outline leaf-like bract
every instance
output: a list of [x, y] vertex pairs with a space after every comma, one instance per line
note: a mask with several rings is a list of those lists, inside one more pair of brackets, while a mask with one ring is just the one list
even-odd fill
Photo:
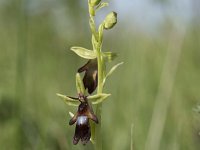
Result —
[[103, 52], [104, 59], [106, 62], [110, 62], [114, 60], [117, 56], [117, 53], [109, 52]]
[[111, 70], [107, 73], [106, 78], [112, 74], [119, 66], [123, 64], [123, 62], [119, 63], [112, 67]]
[[119, 66], [123, 64], [123, 62], [122, 62], [120, 63], [119, 63], [112, 67], [110, 71], [109, 71], [104, 79], [103, 84], [104, 84], [106, 79], [116, 70]]

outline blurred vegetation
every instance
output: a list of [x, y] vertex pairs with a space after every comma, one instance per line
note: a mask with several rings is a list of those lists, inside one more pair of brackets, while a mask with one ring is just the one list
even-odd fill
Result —
[[[76, 96], [75, 79], [75, 74], [78, 68], [85, 62], [68, 50], [72, 46], [78, 43], [77, 46], [90, 47], [90, 33], [89, 29], [86, 3], [81, 0], [36, 1], [16, 0], [3, 0], [0, 4], [0, 91], [0, 150], [30, 150], [34, 149], [39, 150], [54, 150], [58, 149], [63, 150], [94, 149], [91, 144], [84, 146], [80, 145], [76, 146], [72, 146], [72, 139], [74, 127], [67, 125], [70, 118], [68, 111], [76, 112], [75, 108], [68, 107], [55, 95], [58, 92]], [[165, 63], [168, 57], [173, 60], [173, 54], [168, 56], [167, 54], [170, 47], [170, 41], [175, 45], [178, 43], [179, 39], [173, 38], [176, 33], [175, 31], [182, 27], [174, 27], [173, 20], [166, 18], [165, 22], [158, 27], [159, 33], [157, 36], [144, 33], [141, 29], [134, 29], [132, 25], [128, 25], [124, 22], [119, 22], [116, 28], [112, 30], [109, 34], [105, 34], [104, 49], [111, 49], [115, 52], [119, 53], [119, 59], [126, 63], [107, 81], [106, 90], [113, 95], [103, 104], [103, 150], [127, 150], [131, 148], [130, 144], [132, 139], [134, 150], [144, 150], [147, 140], [154, 110], [159, 109], [155, 106], [156, 101], [163, 101], [160, 99], [156, 99], [160, 88], [167, 89], [168, 85], [164, 86], [160, 84], [162, 73], [165, 69]], [[199, 104], [200, 100], [200, 34], [199, 11], [194, 10], [194, 18], [186, 28], [179, 46], [181, 50], [179, 60], [175, 61], [177, 66], [174, 78], [170, 79], [170, 67], [169, 69], [169, 78], [165, 74], [164, 83], [173, 82], [172, 85], [170, 95], [164, 95], [163, 100], [169, 98], [169, 104], [162, 102], [162, 106], [168, 105], [162, 135], [159, 144], [159, 150], [199, 150], [200, 144], [200, 114], [192, 110]], [[133, 130], [133, 134], [131, 137], [131, 125], [134, 124]], [[159, 117], [155, 122], [159, 124]], [[175, 46], [174, 53], [175, 55], [177, 50]], [[159, 111], [162, 117], [163, 111]], [[173, 62], [168, 62], [173, 66]]]

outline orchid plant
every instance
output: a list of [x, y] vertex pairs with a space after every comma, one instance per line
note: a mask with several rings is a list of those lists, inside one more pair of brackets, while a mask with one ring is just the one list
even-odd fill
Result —
[[[102, 102], [108, 98], [112, 94], [103, 93], [103, 88], [105, 84], [107, 78], [115, 71], [117, 67], [124, 63], [123, 62], [119, 63], [111, 68], [109, 72], [106, 72], [106, 63], [112, 61], [117, 57], [116, 53], [110, 52], [103, 52], [102, 49], [103, 35], [104, 31], [113, 28], [117, 22], [117, 12], [112, 12], [107, 15], [104, 20], [99, 26], [98, 29], [95, 23], [95, 15], [99, 10], [108, 5], [109, 4], [105, 2], [101, 2], [101, 0], [88, 0], [89, 16], [89, 24], [91, 29], [92, 35], [91, 39], [92, 45], [92, 50], [86, 48], [80, 47], [75, 46], [70, 49], [82, 58], [87, 59], [87, 63], [78, 69], [76, 76], [77, 97], [73, 97], [60, 94], [56, 94], [64, 100], [66, 104], [77, 107], [78, 109], [76, 113], [74, 114], [70, 112], [69, 113], [72, 118], [69, 122], [69, 125], [76, 123], [75, 133], [73, 139], [73, 144], [77, 144], [81, 139], [82, 144], [86, 144], [90, 140], [94, 145], [96, 149], [102, 149], [101, 121]], [[96, 105], [96, 113], [93, 112], [93, 105]], [[80, 73], [84, 73], [84, 76], [82, 80]], [[97, 87], [97, 93], [92, 95], [96, 89]]]

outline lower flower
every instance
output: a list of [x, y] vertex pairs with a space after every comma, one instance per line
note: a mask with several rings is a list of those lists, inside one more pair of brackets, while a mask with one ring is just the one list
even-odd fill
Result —
[[91, 132], [90, 128], [89, 119], [93, 120], [96, 123], [98, 123], [98, 120], [96, 116], [93, 112], [92, 107], [88, 104], [87, 99], [88, 98], [83, 95], [79, 94], [79, 96], [78, 98], [81, 103], [80, 104], [78, 107], [78, 111], [77, 112], [72, 118], [69, 122], [69, 125], [73, 125], [76, 121], [76, 124], [75, 133], [73, 139], [73, 144], [75, 144], [76, 145], [80, 139], [83, 145], [84, 143], [84, 145], [89, 141], [91, 136]]

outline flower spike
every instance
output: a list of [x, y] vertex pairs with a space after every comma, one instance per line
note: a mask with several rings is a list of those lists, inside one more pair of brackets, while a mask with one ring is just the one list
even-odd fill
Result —
[[[105, 101], [111, 94], [103, 93], [104, 84], [108, 76], [109, 76], [115, 71], [117, 67], [123, 63], [120, 63], [111, 68], [111, 70], [106, 74], [106, 63], [112, 61], [116, 58], [117, 54], [109, 51], [105, 52], [102, 49], [104, 31], [112, 28], [116, 25], [117, 21], [117, 12], [112, 12], [107, 15], [102, 23], [98, 26], [96, 26], [95, 21], [95, 16], [97, 11], [109, 4], [100, 0], [88, 0], [89, 22], [90, 27], [92, 34], [91, 43], [92, 41], [92, 49], [88, 49], [83, 47], [75, 46], [71, 47], [71, 50], [76, 53], [80, 57], [88, 60], [86, 64], [79, 68], [76, 75], [76, 85], [78, 96], [74, 97], [64, 95], [57, 93], [57, 97], [58, 96], [65, 101], [64, 102], [68, 105], [77, 107], [77, 110], [75, 114], [68, 112], [71, 117], [69, 121], [69, 125], [73, 125], [76, 124], [75, 130], [73, 138], [73, 144], [76, 145], [80, 141], [84, 146], [90, 139], [97, 149], [102, 149], [102, 142], [101, 125], [97, 126], [98, 122], [101, 122], [101, 117], [102, 107], [101, 103]], [[96, 109], [96, 113], [95, 115], [92, 108], [92, 104], [97, 105]], [[90, 95], [95, 91], [98, 86], [97, 94]], [[84, 72], [84, 76], [82, 79], [80, 73]], [[95, 123], [91, 122], [94, 121]]]

